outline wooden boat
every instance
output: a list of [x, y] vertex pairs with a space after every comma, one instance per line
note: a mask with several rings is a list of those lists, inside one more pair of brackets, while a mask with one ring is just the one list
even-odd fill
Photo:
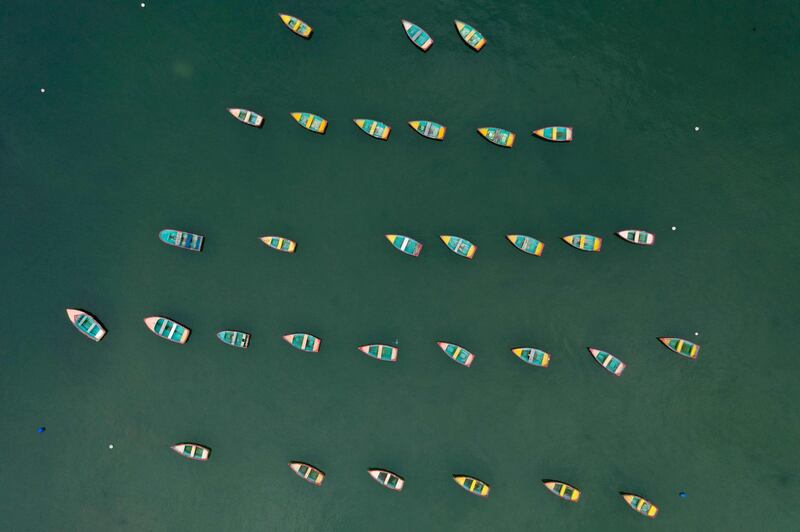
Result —
[[472, 259], [477, 249], [475, 245], [463, 238], [451, 235], [440, 235], [441, 239], [450, 250], [459, 255], [468, 259]]
[[672, 351], [691, 359], [696, 359], [699, 352], [700, 346], [690, 341], [675, 337], [658, 337], [659, 341]]
[[404, 484], [404, 479], [393, 473], [387, 470], [379, 469], [369, 469], [368, 471], [371, 477], [382, 486], [394, 491], [402, 491]]
[[510, 234], [505, 236], [516, 248], [526, 253], [537, 256], [541, 256], [544, 247], [543, 243], [532, 237], [525, 235]]
[[313, 31], [312, 27], [300, 19], [290, 15], [279, 13], [279, 16], [282, 21], [291, 31], [300, 36], [307, 39], [310, 38]]
[[308, 464], [301, 462], [289, 462], [289, 466], [299, 477], [316, 486], [320, 486], [325, 478], [325, 474], [318, 469]]
[[512, 349], [513, 353], [522, 360], [527, 363], [534, 366], [545, 367], [545, 368], [549, 366], [551, 355], [548, 353], [538, 349], [530, 347], [521, 347]]
[[415, 257], [419, 256], [422, 249], [423, 245], [417, 241], [404, 235], [385, 234], [385, 236], [394, 247], [402, 252]]
[[602, 238], [585, 234], [574, 234], [562, 237], [562, 240], [568, 244], [580, 250], [594, 252], [600, 251], [602, 244]]
[[67, 308], [66, 312], [70, 321], [81, 333], [95, 342], [99, 342], [105, 335], [107, 331], [94, 316], [82, 310], [77, 309]]
[[591, 354], [598, 363], [608, 371], [616, 376], [620, 376], [624, 370], [626, 366], [623, 362], [610, 353], [594, 348], [589, 348]]
[[475, 355], [463, 348], [455, 344], [439, 341], [437, 344], [443, 352], [456, 362], [466, 367], [470, 367], [475, 357]]
[[621, 495], [627, 504], [635, 511], [649, 518], [655, 518], [658, 512], [658, 508], [648, 500], [634, 494], [626, 493], [621, 493]]
[[459, 34], [466, 44], [476, 51], [480, 51], [482, 47], [486, 44], [486, 38], [472, 26], [458, 20], [454, 20], [455, 26]]
[[181, 344], [185, 344], [191, 332], [188, 328], [174, 321], [164, 317], [156, 316], [144, 318], [145, 325], [156, 335], [173, 342]]
[[286, 238], [278, 236], [264, 236], [259, 238], [264, 244], [276, 250], [288, 253], [293, 253], [296, 248], [296, 242]]
[[490, 486], [478, 479], [469, 476], [457, 475], [453, 475], [453, 478], [456, 483], [470, 493], [483, 497], [489, 496]]
[[238, 120], [243, 123], [258, 128], [262, 127], [264, 121], [264, 117], [250, 110], [239, 108], [227, 108], [228, 112]]
[[371, 119], [356, 118], [358, 119], [353, 119], [354, 123], [367, 134], [379, 140], [387, 140], [391, 131], [391, 127], [381, 122]]
[[246, 348], [249, 346], [250, 334], [240, 331], [224, 330], [217, 333], [218, 339], [225, 343], [235, 347]]
[[548, 127], [542, 128], [533, 131], [533, 135], [552, 142], [571, 142], [573, 138], [573, 131], [572, 127], [562, 126], [552, 126]]
[[302, 351], [311, 352], [318, 352], [320, 348], [321, 340], [312, 335], [305, 333], [296, 333], [292, 334], [283, 335], [284, 340], [294, 347]]
[[315, 114], [303, 112], [292, 112], [291, 115], [300, 125], [309, 130], [320, 134], [324, 134], [328, 124], [327, 120]]
[[654, 234], [638, 229], [628, 229], [616, 232], [616, 234], [622, 239], [634, 244], [643, 245], [653, 245], [655, 238]]
[[401, 20], [406, 33], [410, 40], [419, 48], [424, 52], [428, 50], [434, 41], [427, 32], [415, 24], [406, 20]]
[[499, 146], [510, 148], [512, 147], [516, 137], [515, 133], [500, 128], [492, 127], [484, 127], [477, 130], [482, 136], [491, 142]]
[[203, 236], [187, 232], [171, 229], [164, 229], [158, 233], [160, 240], [166, 244], [194, 251], [202, 251], [202, 248], [204, 240]]
[[179, 443], [175, 444], [170, 447], [173, 451], [186, 458], [198, 461], [207, 461], [210, 456], [211, 450], [204, 446], [194, 443], [187, 442], [183, 443]]
[[423, 120], [419, 120], [417, 121], [409, 121], [408, 123], [410, 127], [424, 137], [436, 140], [443, 140], [446, 131], [446, 127], [435, 122]]
[[379, 360], [392, 362], [396, 361], [398, 354], [398, 348], [382, 344], [372, 344], [361, 346], [358, 349], [369, 356]]
[[555, 481], [543, 481], [544, 486], [552, 493], [570, 502], [578, 502], [580, 497], [581, 493], [578, 489], [566, 483]]

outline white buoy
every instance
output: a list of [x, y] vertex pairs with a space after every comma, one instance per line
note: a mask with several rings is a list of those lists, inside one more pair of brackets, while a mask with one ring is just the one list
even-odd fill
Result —
[[695, 336], [699, 336], [699, 332], [695, 332], [694, 334]]
[[45, 88], [41, 88], [40, 91], [41, 93], [45, 93]]
[[700, 127], [699, 126], [695, 126], [694, 129], [695, 131], [699, 131], [700, 129]]
[[109, 444], [108, 447], [109, 449], [113, 449], [114, 447], [114, 445], [113, 444]]
[[147, 5], [143, 2], [140, 4], [141, 8], [143, 8]]
[[672, 226], [672, 228], [671, 228], [674, 232], [676, 230], [676, 226]]

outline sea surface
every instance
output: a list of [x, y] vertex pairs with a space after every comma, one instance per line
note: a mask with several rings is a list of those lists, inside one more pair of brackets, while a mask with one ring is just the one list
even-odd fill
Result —
[[[800, 11], [798, 2], [328, 1], [122, 1], [12, 1], [0, 7], [0, 297], [0, 531], [248, 531], [797, 530], [800, 513], [798, 304]], [[166, 315], [193, 329], [183, 347], [155, 338], [141, 321], [148, 315]], [[79, 307], [95, 314], [110, 331], [98, 345], [84, 338], [66, 321], [65, 307]], [[207, 242], [200, 254], [164, 246], [156, 236], [166, 226], [204, 234]], [[620, 379], [601, 369], [586, 352], [589, 345], [609, 350], [628, 365]], [[187, 461], [168, 450], [178, 441], [197, 441], [214, 449], [207, 464]], [[553, 354], [549, 369], [532, 368], [511, 355], [511, 347], [533, 345]], [[679, 335], [702, 345], [696, 362], [669, 352], [655, 338]], [[479, 54], [466, 47], [453, 28], [454, 17], [475, 25], [489, 41]], [[289, 460], [309, 461], [328, 475], [320, 489], [306, 484], [286, 468]], [[578, 505], [559, 500], [542, 488], [541, 479], [565, 480], [584, 491]], [[480, 126], [501, 126], [519, 135], [512, 150], [492, 146], [475, 132]], [[423, 26], [436, 41], [427, 54], [416, 49], [402, 32], [401, 17]], [[638, 492], [661, 508], [653, 522], [629, 510], [618, 492]], [[527, 233], [546, 243], [542, 257], [525, 256], [504, 239], [506, 233]], [[366, 473], [371, 466], [393, 470], [407, 479], [401, 494], [382, 489]], [[555, 145], [530, 136], [533, 128], [571, 124], [575, 142]], [[351, 123], [354, 117], [376, 118], [393, 127], [388, 143], [369, 138]], [[425, 244], [418, 259], [400, 254], [385, 241], [384, 233], [408, 234]], [[454, 255], [439, 240], [439, 234], [458, 234], [479, 246], [472, 262]], [[477, 354], [471, 369], [454, 364], [436, 346], [437, 339], [457, 343]], [[355, 348], [376, 341], [399, 346], [398, 363], [378, 363]], [[601, 253], [580, 253], [559, 240], [571, 232], [602, 236]], [[324, 136], [307, 132], [289, 117], [291, 111], [315, 112], [331, 122]], [[444, 142], [424, 140], [405, 123], [426, 118], [448, 126]], [[318, 355], [293, 350], [280, 336], [305, 331], [323, 339]], [[474, 475], [492, 485], [488, 499], [473, 497], [452, 482], [455, 473]], [[252, 332], [251, 348], [239, 351], [217, 341], [214, 333], [227, 327]], [[278, 20], [277, 11], [294, 13], [315, 27], [310, 41], [295, 36]], [[225, 107], [248, 107], [267, 117], [262, 130], [246, 127], [229, 116]], [[613, 232], [634, 226], [657, 234], [651, 248], [624, 243]], [[294, 255], [275, 253], [257, 241], [264, 234], [284, 235], [299, 242]]]

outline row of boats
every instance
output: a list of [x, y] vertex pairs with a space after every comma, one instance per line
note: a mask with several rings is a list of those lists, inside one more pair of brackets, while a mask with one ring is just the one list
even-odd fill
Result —
[[[440, 141], [444, 139], [447, 127], [439, 123], [429, 120], [412, 120], [407, 123], [411, 128], [425, 138]], [[477, 132], [487, 140], [499, 146], [512, 148], [516, 137], [515, 133], [502, 128], [492, 126], [477, 128]], [[370, 118], [354, 118], [353, 122], [364, 132], [371, 137], [381, 140], [388, 140], [392, 127], [380, 121]], [[306, 129], [318, 134], [324, 134], [328, 126], [328, 120], [316, 114], [307, 112], [290, 112], [291, 117], [300, 125]], [[553, 142], [571, 142], [573, 138], [573, 128], [569, 126], [548, 126], [534, 130], [532, 134], [542, 139]], [[251, 110], [243, 108], [227, 108], [228, 112], [239, 121], [252, 127], [261, 128], [265, 121], [264, 116]]]
[[[159, 239], [165, 244], [193, 251], [202, 251], [204, 236], [180, 230], [166, 228], [159, 232]], [[520, 234], [509, 234], [505, 237], [512, 245], [521, 251], [534, 256], [541, 256], [545, 244], [532, 236]], [[477, 246], [465, 238], [453, 235], [440, 235], [440, 239], [453, 253], [471, 260], [476, 252]], [[562, 237], [563, 241], [575, 248], [583, 251], [596, 252], [600, 251], [603, 241], [602, 237], [586, 234], [572, 234]], [[422, 250], [423, 244], [407, 235], [393, 234], [385, 234], [385, 238], [398, 250], [408, 255], [418, 257]], [[618, 237], [632, 244], [650, 246], [655, 242], [655, 235], [641, 229], [625, 229], [615, 233]], [[267, 246], [281, 252], [292, 253], [297, 249], [297, 243], [285, 237], [273, 235], [269, 235], [258, 238]]]
[[[290, 461], [288, 466], [296, 475], [314, 486], [321, 486], [326, 478], [326, 474], [316, 467], [307, 463], [298, 461]], [[379, 468], [372, 468], [367, 470], [368, 474], [380, 485], [390, 490], [398, 492], [402, 491], [405, 485], [405, 479], [391, 471]], [[211, 449], [203, 445], [191, 442], [172, 444], [171, 449], [183, 457], [197, 461], [207, 461], [211, 454]], [[553, 494], [567, 501], [577, 503], [581, 496], [581, 491], [573, 486], [564, 482], [546, 479], [541, 482]], [[467, 475], [452, 475], [453, 480], [466, 491], [476, 496], [487, 497], [490, 492], [490, 485], [481, 480]], [[630, 507], [641, 514], [652, 518], [656, 516], [658, 508], [649, 501], [638, 495], [622, 492], [621, 496]]]
[[[144, 319], [146, 327], [157, 336], [175, 343], [184, 344], [188, 341], [191, 332], [189, 328], [169, 318], [161, 316], [151, 316]], [[97, 342], [103, 339], [107, 332], [98, 319], [90, 313], [80, 309], [66, 308], [69, 321], [85, 336]], [[535, 347], [517, 347], [510, 350], [519, 359], [533, 366], [547, 368], [552, 358], [549, 353]], [[283, 335], [283, 339], [293, 347], [301, 351], [316, 353], [320, 351], [321, 339], [309, 333], [300, 332]], [[661, 343], [674, 352], [691, 359], [697, 359], [700, 347], [691, 341], [676, 337], [658, 337]], [[394, 362], [398, 359], [399, 347], [377, 343], [359, 346], [358, 350], [376, 360]], [[626, 366], [620, 359], [608, 352], [594, 347], [588, 347], [590, 354], [601, 366], [614, 375], [620, 376]], [[476, 356], [467, 349], [451, 342], [437, 341], [438, 347], [450, 358], [457, 363], [470, 368]], [[245, 349], [249, 347], [251, 336], [248, 332], [233, 330], [223, 330], [216, 334], [217, 338], [224, 343], [234, 347]]]
[[[476, 28], [471, 25], [456, 19], [454, 25], [459, 35], [466, 45], [478, 52], [484, 47], [487, 41], [485, 37]], [[401, 23], [406, 34], [413, 44], [423, 52], [427, 52], [434, 42], [429, 33], [416, 24], [405, 19], [401, 19]], [[309, 24], [295, 16], [278, 12], [278, 16], [287, 28], [297, 35], [306, 39], [310, 39], [313, 32], [313, 27]]]

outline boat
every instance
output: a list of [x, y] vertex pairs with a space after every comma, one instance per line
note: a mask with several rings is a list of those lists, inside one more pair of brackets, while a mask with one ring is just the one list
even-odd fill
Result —
[[548, 127], [542, 128], [533, 131], [533, 135], [552, 142], [571, 142], [573, 139], [573, 131], [572, 127], [564, 126], [552, 126]]
[[358, 118], [353, 120], [356, 125], [366, 133], [371, 136], [380, 140], [387, 140], [391, 131], [391, 127], [381, 122], [371, 119]]
[[552, 493], [570, 502], [578, 502], [580, 497], [581, 493], [578, 489], [566, 483], [555, 481], [543, 481], [544, 486]]
[[404, 235], [386, 234], [385, 236], [395, 248], [402, 252], [415, 257], [419, 256], [422, 249], [423, 245], [417, 241], [409, 237]]
[[379, 469], [369, 469], [368, 471], [370, 476], [381, 485], [393, 491], [402, 491], [404, 484], [404, 479], [393, 473], [387, 470]]
[[634, 244], [643, 245], [653, 245], [655, 239], [655, 235], [651, 233], [638, 229], [627, 229], [615, 233], [622, 239]]
[[532, 237], [525, 235], [510, 234], [505, 236], [516, 248], [526, 253], [537, 256], [541, 256], [544, 247], [543, 243]]
[[696, 359], [699, 352], [700, 346], [690, 341], [675, 337], [658, 337], [659, 341], [672, 351], [691, 359]]
[[626, 366], [624, 363], [613, 355], [605, 351], [590, 347], [589, 351], [596, 361], [608, 371], [616, 376], [620, 376], [624, 370]]
[[194, 251], [202, 251], [202, 248], [204, 240], [204, 236], [182, 231], [171, 229], [164, 229], [158, 233], [160, 240], [166, 244]]
[[290, 15], [279, 13], [279, 16], [283, 23], [294, 33], [304, 38], [309, 39], [313, 31], [312, 27], [300, 19]]
[[410, 40], [420, 49], [425, 52], [432, 46], [433, 40], [427, 32], [415, 24], [406, 20], [401, 20], [406, 33]]
[[258, 128], [262, 127], [264, 121], [264, 117], [250, 110], [239, 108], [227, 108], [228, 112], [238, 120], [243, 123]]
[[325, 474], [314, 466], [301, 462], [289, 462], [289, 466], [299, 477], [316, 486], [320, 486], [325, 478]]
[[456, 483], [470, 493], [483, 497], [489, 496], [490, 486], [478, 479], [469, 476], [459, 475], [453, 475], [453, 478]]
[[398, 354], [398, 348], [382, 344], [372, 344], [361, 346], [358, 349], [367, 355], [379, 360], [392, 362], [396, 361]]
[[309, 130], [320, 134], [324, 134], [328, 124], [327, 120], [315, 114], [303, 112], [292, 112], [291, 115], [300, 125]]
[[512, 349], [512, 352], [523, 361], [531, 365], [545, 368], [549, 366], [551, 355], [548, 353], [532, 347], [520, 347]]
[[321, 340], [312, 335], [305, 333], [296, 333], [292, 334], [283, 335], [284, 340], [294, 347], [302, 351], [311, 352], [318, 352], [320, 348]]
[[602, 244], [602, 238], [585, 234], [574, 234], [562, 237], [562, 240], [568, 244], [580, 250], [593, 252], [600, 251]]
[[446, 127], [438, 123], [424, 120], [408, 121], [409, 126], [424, 137], [436, 140], [443, 140], [446, 131]]
[[145, 325], [156, 335], [176, 343], [185, 344], [191, 332], [188, 328], [174, 321], [164, 317], [158, 316], [144, 318]]
[[628, 493], [621, 493], [621, 495], [627, 504], [635, 511], [649, 518], [655, 518], [658, 512], [658, 508], [651, 502], [637, 495]]
[[194, 443], [187, 442], [183, 443], [179, 443], [175, 444], [170, 447], [173, 451], [186, 458], [198, 461], [207, 461], [210, 456], [211, 450], [204, 446]]
[[293, 253], [296, 248], [296, 242], [286, 238], [278, 236], [264, 236], [259, 238], [264, 244], [276, 250], [288, 253]]
[[466, 44], [476, 51], [480, 51], [482, 47], [486, 44], [486, 38], [472, 26], [458, 20], [454, 20], [455, 26], [459, 34]]
[[468, 259], [472, 259], [477, 249], [475, 245], [463, 238], [451, 235], [440, 235], [441, 239], [450, 250], [459, 255]]
[[82, 310], [77, 309], [67, 308], [66, 312], [70, 321], [81, 333], [95, 342], [99, 342], [105, 335], [107, 331], [94, 316]]
[[476, 356], [462, 347], [455, 344], [439, 341], [437, 344], [443, 352], [456, 362], [466, 367], [470, 367]]
[[217, 333], [217, 338], [223, 342], [232, 346], [242, 348], [246, 348], [249, 346], [250, 334], [244, 332], [231, 330], [224, 330]]
[[515, 133], [500, 128], [492, 127], [482, 127], [477, 130], [482, 136], [491, 142], [499, 146], [510, 148], [512, 147], [516, 137]]

